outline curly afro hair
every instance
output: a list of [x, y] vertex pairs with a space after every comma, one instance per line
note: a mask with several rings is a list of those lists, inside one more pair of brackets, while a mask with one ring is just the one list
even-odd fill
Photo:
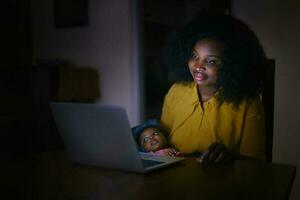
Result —
[[[171, 68], [180, 68], [184, 67], [188, 70], [187, 62], [190, 57], [194, 46], [197, 41], [206, 38], [214, 39], [222, 43], [224, 47], [221, 57], [222, 63], [218, 69], [218, 78], [215, 86], [218, 92], [217, 99], [221, 102], [225, 101], [233, 104], [237, 106], [244, 100], [249, 100], [261, 93], [262, 87], [264, 80], [266, 68], [266, 56], [262, 47], [258, 39], [252, 30], [243, 22], [229, 15], [221, 14], [214, 14], [206, 12], [202, 12], [182, 29], [173, 35], [167, 44], [166, 53], [166, 64]], [[182, 75], [182, 77], [186, 77], [186, 75]]]

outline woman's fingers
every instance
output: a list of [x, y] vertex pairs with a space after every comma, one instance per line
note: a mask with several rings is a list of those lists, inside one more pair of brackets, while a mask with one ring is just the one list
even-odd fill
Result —
[[217, 145], [217, 143], [214, 143], [210, 145], [207, 151], [206, 151], [202, 154], [198, 160], [200, 163], [209, 163], [211, 159], [210, 157], [212, 156], [211, 153], [213, 152]]
[[224, 144], [220, 143], [213, 143], [208, 149], [208, 151], [204, 152], [201, 157], [200, 157], [196, 160], [201, 163], [222, 163], [227, 162], [233, 158], [234, 157], [233, 154]]
[[226, 153], [227, 152], [221, 152], [218, 156], [214, 161], [216, 163], [222, 163], [225, 159], [226, 155], [225, 157]]
[[209, 151], [205, 151], [197, 160], [198, 162], [203, 163], [207, 163], [208, 161]]
[[209, 151], [209, 156], [208, 161], [209, 163], [214, 162], [218, 161], [217, 160], [217, 159], [222, 160], [223, 158], [223, 152], [227, 150], [226, 146], [220, 143], [214, 143], [213, 148], [210, 148]]

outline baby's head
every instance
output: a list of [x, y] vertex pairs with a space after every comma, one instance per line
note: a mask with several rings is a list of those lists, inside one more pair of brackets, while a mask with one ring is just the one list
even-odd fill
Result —
[[155, 119], [150, 119], [152, 120], [148, 120], [144, 123], [133, 128], [132, 129], [133, 134], [140, 148], [140, 150], [147, 152], [154, 152], [167, 147], [167, 141], [165, 136], [159, 128], [159, 122]]

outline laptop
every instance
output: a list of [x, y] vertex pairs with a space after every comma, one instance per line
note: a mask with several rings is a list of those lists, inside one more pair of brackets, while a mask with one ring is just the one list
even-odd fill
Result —
[[183, 160], [183, 157], [158, 156], [148, 153], [143, 153], [138, 151], [137, 145], [132, 134], [126, 112], [122, 107], [111, 105], [107, 105], [83, 103], [65, 103], [51, 102], [50, 106], [54, 119], [67, 149], [73, 161], [78, 163], [99, 166], [106, 168], [111, 168], [143, 173], [146, 172], [173, 164]]

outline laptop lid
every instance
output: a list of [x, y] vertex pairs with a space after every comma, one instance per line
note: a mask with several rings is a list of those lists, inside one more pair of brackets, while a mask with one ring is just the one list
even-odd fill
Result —
[[50, 105], [54, 118], [66, 147], [74, 161], [81, 163], [100, 166], [110, 168], [116, 168], [137, 171], [143, 171], [143, 167], [136, 146], [135, 141], [130, 138], [131, 131], [125, 110], [116, 106], [112, 106], [95, 104], [75, 103], [50, 103]]
[[[126, 111], [122, 108], [118, 106], [94, 104], [82, 103], [58, 103], [52, 102], [50, 105], [54, 118], [66, 147], [72, 158], [75, 162], [109, 168], [113, 168], [139, 172], [143, 172], [147, 171], [182, 160], [182, 158], [152, 157], [152, 160], [160, 162], [157, 166], [152, 166], [147, 169], [144, 168], [143, 164], [134, 139], [132, 135], [131, 130], [127, 116]], [[142, 158], [146, 158], [144, 154]]]

